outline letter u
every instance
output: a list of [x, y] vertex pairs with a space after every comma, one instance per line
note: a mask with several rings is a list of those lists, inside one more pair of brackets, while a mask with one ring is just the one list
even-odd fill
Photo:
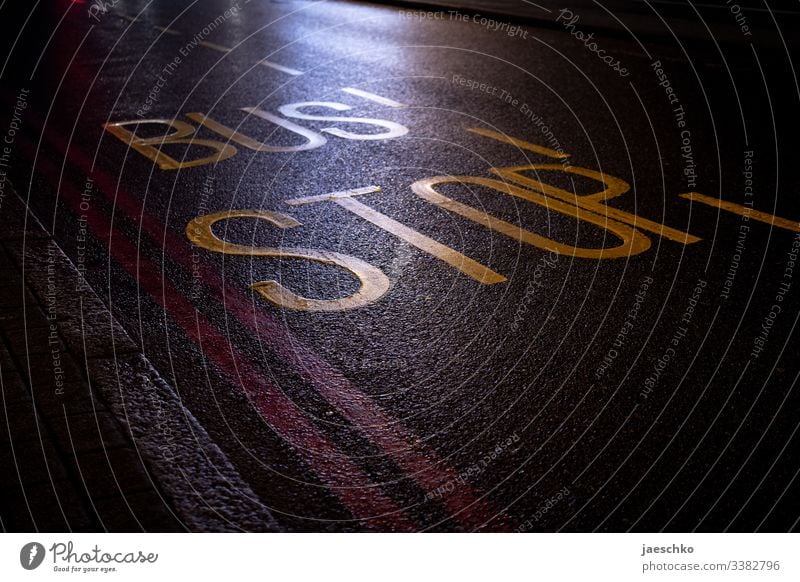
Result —
[[304, 151], [318, 148], [326, 143], [326, 138], [319, 134], [278, 116], [254, 107], [244, 107], [243, 111], [272, 123], [304, 138], [305, 142], [299, 145], [291, 146], [276, 146], [257, 141], [237, 130], [232, 129], [201, 113], [187, 113], [187, 117], [199, 123], [205, 127], [251, 150], [262, 152], [275, 153]]

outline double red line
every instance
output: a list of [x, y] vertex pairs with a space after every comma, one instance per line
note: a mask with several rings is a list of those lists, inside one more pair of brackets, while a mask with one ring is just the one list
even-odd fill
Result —
[[[438, 499], [453, 519], [469, 530], [476, 530], [490, 521], [491, 530], [507, 530], [505, 519], [458, 477], [458, 472], [396, 420], [391, 417], [341, 373], [306, 346], [271, 314], [269, 305], [255, 307], [244, 291], [224, 285], [221, 272], [204, 261], [197, 262], [196, 251], [187, 240], [168, 230], [160, 220], [146, 211], [141, 202], [104, 170], [92, 167], [90, 158], [49, 128], [43, 135], [57, 151], [67, 154], [67, 160], [83, 174], [91, 176], [100, 191], [115, 208], [134, 222], [157, 246], [161, 246], [172, 261], [189, 273], [199, 269], [199, 282], [246, 328], [259, 338], [273, 354], [289, 364], [294, 372], [313, 387], [365, 437], [382, 451], [425, 491], [433, 491], [449, 483], [457, 485]], [[161, 276], [161, 269], [145, 257], [139, 256], [138, 248], [114, 229], [109, 217], [92, 207], [88, 211], [80, 209], [81, 193], [71, 182], [63, 180], [63, 169], [41, 155], [36, 166], [59, 189], [65, 201], [77, 215], [85, 214], [88, 226], [96, 238], [107, 246], [109, 253], [171, 317], [184, 332], [233, 384], [242, 387], [254, 407], [274, 431], [305, 455], [305, 460], [357, 518], [377, 530], [412, 531], [420, 528], [393, 500], [319, 430], [311, 418], [255, 367], [172, 283]]]

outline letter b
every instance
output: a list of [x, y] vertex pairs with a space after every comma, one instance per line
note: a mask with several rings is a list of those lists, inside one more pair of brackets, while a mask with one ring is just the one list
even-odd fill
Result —
[[[163, 119], [145, 119], [110, 123], [104, 124], [104, 129], [143, 155], [149, 158], [163, 170], [174, 170], [205, 165], [218, 162], [229, 158], [237, 153], [236, 148], [228, 144], [215, 140], [190, 137], [195, 131], [194, 127], [183, 121]], [[201, 158], [177, 160], [162, 151], [163, 145], [182, 144], [189, 146], [202, 146], [212, 148], [216, 153]], [[137, 137], [135, 133], [128, 130], [124, 126], [140, 124], [162, 124], [174, 129], [173, 133], [155, 137], [145, 138]]]

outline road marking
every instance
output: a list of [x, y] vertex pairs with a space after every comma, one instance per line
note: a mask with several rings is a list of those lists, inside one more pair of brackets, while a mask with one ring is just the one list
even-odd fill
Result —
[[[368, 526], [394, 531], [413, 531], [417, 529], [414, 523], [394, 501], [375, 486], [374, 481], [316, 427], [312, 419], [276, 385], [253, 365], [249, 356], [240, 352], [230, 344], [230, 337], [221, 334], [210, 320], [204, 317], [174, 285], [169, 279], [162, 277], [163, 271], [140, 253], [138, 248], [126, 238], [120, 229], [113, 228], [108, 217], [93, 205], [88, 210], [80, 209], [82, 193], [69, 181], [61, 180], [59, 171], [50, 159], [40, 157], [38, 168], [47, 174], [52, 184], [60, 184], [59, 191], [76, 216], [84, 216], [91, 232], [115, 260], [165, 312], [231, 384], [241, 389], [257, 412], [276, 433], [299, 452], [306, 452], [301, 457], [318, 476], [330, 486], [330, 493], [338, 497], [357, 519], [364, 520]], [[127, 213], [138, 225], [146, 220], [141, 210], [131, 213], [132, 207]], [[99, 183], [111, 182], [101, 187], [111, 186], [115, 179], [94, 171]], [[118, 190], [115, 202], [120, 203]], [[76, 154], [71, 150], [69, 158]]]
[[323, 133], [331, 134], [344, 139], [357, 140], [387, 140], [405, 136], [409, 131], [407, 127], [395, 122], [382, 119], [355, 117], [345, 117], [310, 114], [305, 113], [300, 110], [311, 107], [331, 109], [339, 112], [353, 110], [351, 106], [338, 102], [316, 101], [303, 102], [286, 104], [278, 107], [278, 111], [284, 116], [296, 119], [314, 121], [325, 121], [337, 123], [350, 123], [383, 128], [388, 132], [363, 134], [347, 131], [337, 127], [327, 127], [319, 130]]
[[[263, 58], [258, 64], [266, 66], [293, 76], [298, 76], [304, 73], [298, 70], [275, 63]], [[232, 49], [219, 44], [203, 40], [197, 44], [219, 52], [228, 53], [232, 51]], [[179, 31], [158, 25], [152, 25], [156, 30], [173, 35], [179, 36], [183, 34]], [[138, 22], [136, 19], [124, 14], [118, 14], [123, 18], [132, 22]], [[373, 96], [377, 98], [384, 99], [378, 96]]]
[[362, 195], [381, 192], [381, 188], [377, 186], [367, 186], [365, 187], [333, 192], [326, 194], [297, 198], [285, 201], [287, 203], [294, 206], [326, 201], [329, 201], [344, 197], [348, 197], [356, 195]]
[[[161, 170], [174, 170], [218, 163], [237, 154], [237, 149], [229, 143], [234, 141], [255, 151], [271, 153], [296, 152], [314, 149], [327, 143], [325, 137], [309, 129], [255, 107], [243, 107], [243, 111], [276, 124], [305, 138], [307, 143], [297, 146], [271, 146], [257, 141], [216, 121], [201, 113], [193, 112], [185, 114], [191, 119], [227, 138], [228, 142], [224, 142], [194, 137], [197, 128], [187, 123], [176, 119], [137, 119], [107, 123], [102, 127], [124, 143], [157, 164]], [[306, 120], [367, 125], [390, 130], [379, 133], [358, 134], [336, 127], [325, 127], [320, 132], [351, 140], [383, 140], [401, 137], [408, 133], [408, 128], [398, 123], [382, 119], [310, 115], [298, 111], [305, 107], [324, 107], [339, 111], [350, 111], [352, 106], [335, 102], [302, 102], [280, 106], [279, 111], [287, 117]], [[163, 146], [172, 144], [209, 147], [217, 153], [196, 159], [187, 160], [185, 155], [178, 161], [162, 151]], [[172, 129], [173, 133], [142, 139], [124, 127], [131, 125], [137, 126], [141, 124], [162, 124]]]
[[212, 230], [216, 222], [237, 218], [259, 219], [282, 229], [298, 227], [302, 224], [290, 216], [281, 213], [259, 210], [228, 210], [200, 216], [190, 222], [185, 230], [188, 239], [194, 244], [204, 249], [228, 255], [270, 257], [314, 261], [346, 270], [359, 281], [359, 289], [350, 296], [330, 300], [305, 298], [294, 293], [275, 280], [270, 280], [253, 283], [250, 287], [276, 306], [286, 309], [302, 311], [329, 312], [356, 309], [376, 302], [391, 288], [391, 282], [382, 271], [370, 264], [353, 256], [326, 250], [303, 248], [283, 248], [257, 247], [229, 243], [217, 237]]
[[721, 200], [717, 198], [708, 196], [695, 192], [688, 192], [690, 193], [679, 194], [679, 197], [693, 201], [698, 202], [762, 222], [795, 232], [800, 232], [800, 222], [786, 219], [761, 211], [755, 210], [749, 207]]
[[154, 25], [154, 28], [164, 33], [165, 33], [178, 36], [182, 35], [182, 33], [176, 30], [165, 27], [163, 27], [158, 25]]
[[[104, 129], [116, 137], [124, 143], [157, 164], [161, 170], [175, 170], [216, 163], [234, 156], [237, 152], [236, 148], [227, 143], [221, 142], [217, 140], [199, 139], [193, 136], [196, 130], [191, 124], [175, 119], [140, 119], [136, 120], [108, 123], [103, 125]], [[189, 146], [203, 146], [211, 148], [217, 153], [205, 157], [192, 160], [185, 160], [185, 154], [180, 162], [162, 151], [162, 147], [170, 144], [181, 144]], [[124, 128], [128, 125], [134, 125], [138, 128], [139, 124], [158, 124], [165, 125], [174, 130], [171, 134], [146, 138], [140, 138], [134, 133]]]
[[563, 159], [567, 158], [571, 155], [555, 150], [516, 138], [511, 137], [506, 134], [483, 128], [467, 128], [470, 132], [521, 148], [550, 157], [558, 159]]
[[275, 63], [270, 61], [266, 59], [262, 59], [259, 63], [260, 64], [267, 67], [295, 76], [303, 75], [303, 72], [298, 70]]
[[[651, 245], [650, 239], [629, 226], [534, 191], [494, 179], [470, 176], [435, 176], [417, 181], [411, 185], [412, 190], [421, 198], [445, 210], [452, 212], [513, 239], [535, 247], [568, 256], [590, 259], [610, 259], [628, 257], [639, 254], [649, 249]], [[516, 224], [510, 223], [491, 215], [487, 212], [444, 196], [433, 187], [439, 184], [457, 184], [486, 187], [502, 194], [514, 196], [544, 207], [548, 212], [554, 211], [580, 221], [585, 221], [613, 234], [622, 241], [617, 247], [588, 248], [571, 246], [532, 232]]]
[[359, 195], [380, 192], [380, 188], [376, 186], [367, 187], [317, 196], [287, 200], [287, 204], [295, 206], [322, 201], [331, 201], [412, 245], [452, 266], [466, 275], [479, 282], [487, 285], [505, 282], [506, 278], [474, 260], [443, 244], [438, 242], [407, 226], [355, 200], [354, 196]]
[[350, 87], [344, 87], [342, 91], [383, 105], [396, 108], [405, 107], [405, 105], [401, 103], [385, 97], [359, 89]]
[[[50, 131], [46, 135], [48, 141], [59, 151], [67, 151], [67, 157], [74, 166], [86, 174], [96, 176], [100, 192], [130, 219], [140, 226], [152, 241], [170, 250], [172, 258], [189, 274], [199, 266], [203, 285], [219, 301], [256, 337], [268, 340], [263, 344], [274, 355], [289, 363], [293, 371], [328, 401], [360, 432], [381, 450], [424, 490], [429, 491], [459, 478], [460, 474], [416, 435], [382, 409], [361, 389], [288, 330], [281, 320], [264, 311], [254, 311], [251, 297], [228, 284], [217, 268], [202, 262], [196, 264], [191, 244], [165, 227], [162, 221], [142, 208], [140, 198], [133, 195], [118, 183], [117, 178], [94, 166], [92, 160], [76, 148], [69, 148], [62, 137]], [[444, 494], [441, 500], [453, 520], [474, 531], [482, 528], [488, 520], [493, 519], [488, 531], [511, 531], [506, 518], [486, 501], [467, 483]], [[344, 504], [352, 508], [349, 502], [369, 505], [369, 493], [378, 496], [376, 503], [383, 504], [385, 499], [380, 491], [370, 484], [362, 489], [358, 481], [332, 488], [334, 494], [348, 497]], [[404, 514], [393, 514], [369, 520], [382, 525], [391, 520], [394, 529], [407, 527]], [[340, 473], [350, 471], [349, 461], [345, 458], [345, 463], [335, 470]], [[328, 453], [323, 451], [307, 460], [316, 470], [315, 459]], [[346, 495], [354, 488], [355, 498]], [[241, 371], [246, 375], [252, 371], [246, 368]], [[262, 375], [257, 380], [269, 383]], [[231, 346], [225, 341], [229, 353]], [[256, 408], [263, 415], [266, 411]], [[279, 391], [278, 400], [284, 394]]]
[[[490, 171], [506, 180], [510, 180], [527, 188], [615, 221], [648, 231], [668, 239], [685, 245], [698, 242], [703, 239], [690, 234], [622, 210], [607, 206], [605, 202], [626, 193], [630, 190], [630, 185], [622, 179], [590, 169], [565, 164], [529, 164], [518, 166], [491, 168]], [[564, 172], [581, 175], [600, 182], [607, 188], [597, 193], [580, 196], [566, 190], [545, 184], [538, 179], [534, 179], [521, 173], [527, 170], [534, 171], [538, 177], [539, 170]], [[566, 159], [569, 155], [491, 130], [479, 128], [469, 128], [468, 131], [518, 147], [558, 159]]]
[[197, 43], [200, 45], [220, 52], [227, 53], [231, 51], [231, 49], [215, 43], [208, 41], [202, 40]]
[[[668, 239], [685, 245], [698, 242], [703, 239], [690, 234], [622, 210], [607, 206], [605, 201], [615, 198], [629, 191], [630, 185], [621, 179], [585, 168], [574, 166], [563, 166], [559, 164], [531, 164], [522, 166], [493, 168], [490, 171], [505, 179], [518, 183], [530, 189], [609, 218], [653, 233]], [[537, 179], [531, 178], [520, 173], [525, 170], [538, 171], [562, 171], [584, 176], [601, 182], [608, 187], [599, 193], [581, 196], [560, 188], [546, 184]]]
[[305, 143], [295, 146], [275, 146], [259, 142], [236, 130], [232, 129], [201, 113], [195, 112], [186, 113], [186, 116], [207, 128], [249, 149], [259, 152], [277, 153], [306, 151], [320, 147], [328, 143], [325, 137], [311, 130], [298, 125], [290, 121], [257, 108], [251, 107], [246, 107], [241, 109], [254, 117], [263, 119], [305, 138]]
[[[172, 509], [190, 531], [230, 531], [232, 527], [248, 531], [281, 531], [270, 511], [252, 490], [229, 459], [186, 406], [173, 385], [162, 377], [144, 354], [116, 357], [109, 355], [82, 362], [81, 366], [93, 381], [94, 390], [99, 391], [117, 418], [125, 419], [127, 435], [131, 435], [137, 452], [148, 466], [148, 473], [161, 490], [174, 499], [186, 500], [173, 505]], [[115, 318], [85, 281], [79, 267], [72, 263], [55, 240], [40, 239], [46, 243], [48, 264], [59, 264], [58, 284], [71, 287], [83, 297], [74, 308], [86, 315], [84, 308], [89, 308], [107, 323], [91, 323], [106, 326], [112, 351], [116, 352], [115, 343], [129, 337]], [[27, 281], [37, 295], [44, 297], [55, 292], [52, 278], [30, 277]], [[29, 243], [7, 248], [23, 265], [34, 248]], [[190, 498], [203, 499], [203, 507], [200, 511]], [[111, 495], [115, 487], [110, 483], [104, 493]], [[33, 149], [25, 142], [22, 146], [28, 154]], [[85, 204], [85, 190], [79, 207]], [[30, 362], [25, 358], [26, 370], [30, 369]], [[89, 327], [89, 320], [84, 320], [83, 325]], [[187, 497], [187, 487], [192, 495]], [[12, 190], [11, 195], [20, 196]]]

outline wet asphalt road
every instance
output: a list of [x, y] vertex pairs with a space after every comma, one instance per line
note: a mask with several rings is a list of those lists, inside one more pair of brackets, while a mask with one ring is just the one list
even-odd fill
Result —
[[[4, 114], [9, 119], [21, 88], [30, 90], [9, 176], [86, 277], [283, 527], [303, 531], [402, 530], [466, 531], [787, 530], [798, 527], [797, 334], [800, 276], [794, 265], [798, 246], [796, 73], [774, 23], [753, 15], [755, 34], [745, 35], [731, 13], [715, 14], [722, 41], [651, 33], [639, 37], [556, 22], [558, 8], [529, 21], [436, 12], [424, 18], [401, 7], [353, 2], [243, 2], [233, 11], [225, 2], [117, 2], [104, 12], [90, 4], [59, 1], [34, 10], [15, 8], [14, 33], [5, 35]], [[291, 255], [353, 256], [386, 278], [363, 276], [378, 294], [347, 310], [323, 311], [272, 302], [250, 286], [270, 279], [304, 298], [337, 301], [359, 292], [360, 281], [345, 269]], [[187, 238], [187, 225], [201, 215], [244, 210], [279, 213], [295, 219], [283, 228], [254, 216], [221, 219], [214, 235], [247, 251], [221, 253]], [[156, 160], [152, 143], [130, 148], [103, 125], [149, 119], [160, 123], [120, 126], [142, 138], [192, 126]], [[289, 205], [289, 200], [372, 186], [382, 189], [348, 198]], [[766, 213], [747, 216], [679, 195], [692, 192]], [[235, 154], [214, 163], [184, 164], [234, 149]], [[490, 169], [545, 164], [503, 176]], [[420, 180], [441, 176], [427, 200]], [[494, 281], [474, 274], [481, 266], [497, 274]], [[524, 179], [533, 190], [507, 190]], [[575, 32], [595, 33], [592, 47]], [[768, 215], [788, 219], [771, 226]]]

